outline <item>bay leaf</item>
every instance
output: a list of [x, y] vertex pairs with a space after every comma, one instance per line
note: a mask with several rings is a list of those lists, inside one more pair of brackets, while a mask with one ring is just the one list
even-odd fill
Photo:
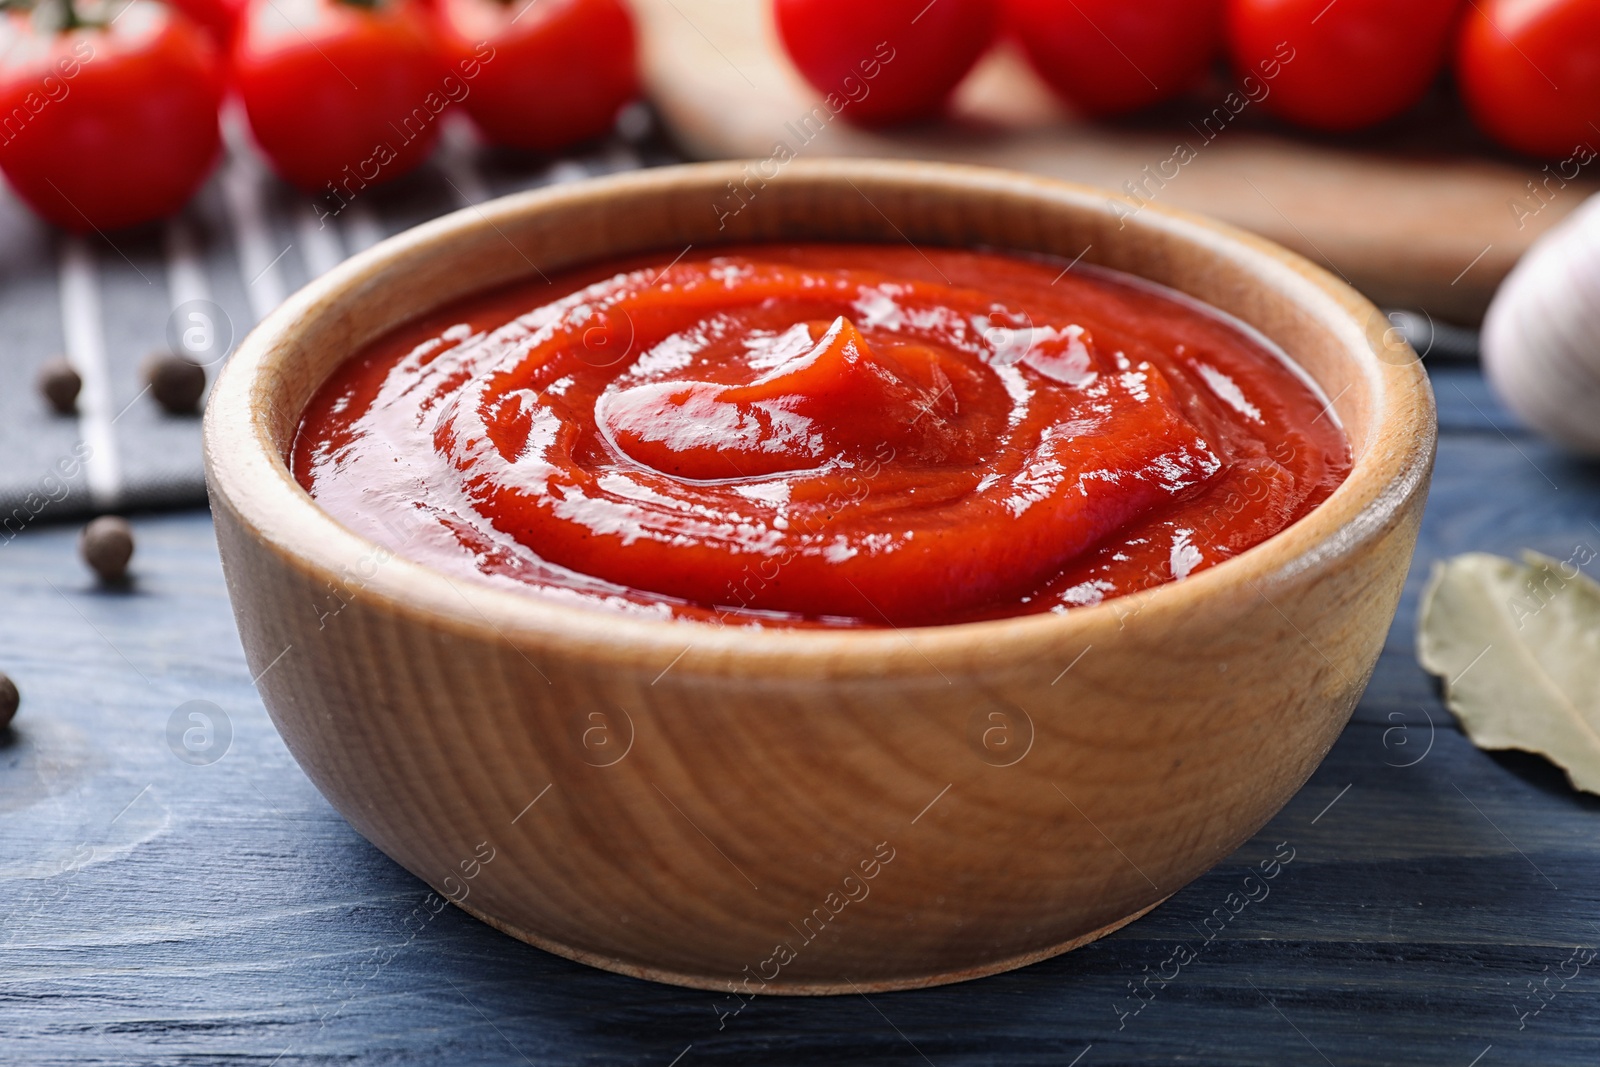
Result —
[[1436, 564], [1423, 596], [1419, 622], [1418, 657], [1422, 667], [1444, 680], [1445, 700], [1472, 741], [1480, 748], [1524, 750], [1544, 756], [1562, 768], [1575, 788], [1600, 795], [1600, 585], [1581, 572], [1577, 555], [1565, 562], [1527, 551], [1522, 562], [1484, 553], [1470, 553]]

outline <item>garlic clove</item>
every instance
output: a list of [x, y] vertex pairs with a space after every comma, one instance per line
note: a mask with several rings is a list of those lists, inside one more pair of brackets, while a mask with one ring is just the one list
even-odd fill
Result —
[[1494, 393], [1529, 427], [1569, 449], [1585, 455], [1600, 456], [1600, 196], [1594, 196], [1532, 246], [1498, 290], [1485, 319], [1482, 346], [1484, 369]]

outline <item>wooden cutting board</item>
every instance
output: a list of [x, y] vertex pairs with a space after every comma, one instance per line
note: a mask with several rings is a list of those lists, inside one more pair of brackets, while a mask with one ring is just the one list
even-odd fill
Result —
[[[1377, 137], [1332, 140], [1303, 138], [1286, 131], [1253, 105], [1205, 126], [1228, 88], [1220, 84], [1172, 106], [1160, 115], [1107, 126], [1073, 120], [1011, 49], [1001, 48], [984, 61], [957, 93], [949, 120], [891, 133], [860, 130], [838, 120], [803, 124], [822, 101], [794, 72], [777, 41], [766, 0], [634, 0], [642, 25], [646, 76], [652, 99], [682, 149], [696, 159], [853, 156], [929, 159], [1014, 168], [1101, 187], [1131, 212], [1141, 199], [1205, 213], [1269, 237], [1325, 264], [1383, 305], [1424, 309], [1441, 320], [1476, 323], [1502, 277], [1535, 239], [1600, 188], [1600, 163], [1565, 185], [1535, 163], [1495, 154], [1442, 93], [1419, 113]], [[1125, 183], [1143, 186], [1136, 200]]]

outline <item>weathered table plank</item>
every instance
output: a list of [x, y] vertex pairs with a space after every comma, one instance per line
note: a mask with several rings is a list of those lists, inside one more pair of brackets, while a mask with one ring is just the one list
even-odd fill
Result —
[[[1471, 548], [1512, 554], [1526, 545], [1565, 557], [1578, 542], [1600, 548], [1600, 469], [1568, 460], [1517, 430], [1470, 368], [1435, 371], [1445, 434], [1419, 556], [1385, 652], [1355, 719], [1305, 790], [1240, 853], [1119, 934], [1065, 957], [975, 983], [916, 993], [809, 1000], [762, 999], [721, 1023], [716, 996], [614, 977], [530, 949], [453, 910], [420, 913], [428, 889], [361, 840], [312, 789], [272, 730], [243, 663], [204, 514], [157, 515], [139, 519], [138, 582], [129, 593], [95, 592], [74, 556], [74, 528], [39, 526], [0, 547], [0, 662], [26, 694], [14, 735], [0, 751], [0, 1062], [29, 1064], [362, 1063], [704, 1064], [715, 1063], [1152, 1064], [1594, 1064], [1600, 1051], [1600, 971], [1573, 950], [1600, 946], [1600, 800], [1571, 793], [1559, 772], [1534, 757], [1482, 754], [1464, 739], [1412, 655], [1416, 600], [1432, 560]], [[168, 744], [168, 720], [190, 699], [220, 706], [233, 733], [226, 755], [207, 766], [183, 763]], [[1263, 899], [1235, 914], [1209, 942], [1203, 922], [1282, 841], [1294, 854]], [[1158, 970], [1181, 943], [1197, 957], [1137, 1013], [1130, 985]], [[1531, 999], [1529, 984], [1549, 980], [1545, 1001]]]

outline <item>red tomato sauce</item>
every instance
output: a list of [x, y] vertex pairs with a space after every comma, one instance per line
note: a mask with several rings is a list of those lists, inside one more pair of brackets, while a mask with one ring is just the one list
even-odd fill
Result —
[[289, 457], [296, 479], [335, 519], [393, 552], [445, 571], [582, 605], [666, 618], [763, 625], [925, 625], [1067, 610], [1185, 578], [1267, 539], [1319, 505], [1349, 473], [1350, 451], [1327, 399], [1262, 337], [1201, 304], [1122, 274], [988, 252], [843, 245], [761, 245], [611, 263], [478, 296], [399, 328], [341, 365], [310, 402]]

